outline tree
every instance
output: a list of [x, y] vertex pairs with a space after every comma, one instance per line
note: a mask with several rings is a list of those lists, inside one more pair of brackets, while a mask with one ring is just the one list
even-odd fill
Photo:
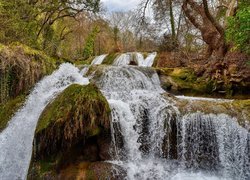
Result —
[[57, 51], [57, 47], [64, 38], [72, 31], [67, 25], [69, 25], [63, 22], [70, 18], [75, 20], [79, 14], [83, 12], [98, 12], [100, 5], [100, 0], [17, 0], [1, 0], [0, 7], [0, 24], [1, 22], [0, 31], [1, 38], [0, 41], [3, 43], [10, 43], [15, 41], [19, 41], [23, 43], [39, 49], [47, 50], [53, 48], [52, 52], [51, 50], [52, 56]]
[[250, 21], [249, 23], [250, 17], [250, 3], [246, 1], [242, 1], [240, 4], [235, 16], [230, 16], [228, 19], [228, 26], [226, 32], [226, 36], [229, 43], [233, 43], [234, 47], [234, 49], [240, 50], [250, 55]]
[[84, 59], [90, 58], [89, 57], [94, 55], [95, 40], [97, 35], [100, 31], [99, 27], [95, 26], [97, 27], [94, 27], [93, 29], [87, 38], [84, 48], [83, 55]]

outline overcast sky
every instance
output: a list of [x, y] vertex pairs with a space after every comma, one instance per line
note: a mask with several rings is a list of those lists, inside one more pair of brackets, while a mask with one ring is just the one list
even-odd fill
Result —
[[141, 0], [101, 0], [101, 3], [102, 1], [104, 5], [107, 10], [111, 12], [112, 11], [128, 11], [134, 9], [139, 4]]

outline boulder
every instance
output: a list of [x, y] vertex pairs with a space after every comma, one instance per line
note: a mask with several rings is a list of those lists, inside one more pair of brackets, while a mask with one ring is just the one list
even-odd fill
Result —
[[109, 159], [108, 152], [109, 152], [110, 126], [110, 109], [108, 103], [105, 98], [95, 85], [91, 84], [84, 86], [73, 84], [64, 90], [61, 94], [56, 97], [54, 101], [47, 105], [47, 106], [41, 115], [39, 119], [35, 133], [33, 147], [33, 154], [29, 172], [28, 179], [44, 178], [49, 177], [59, 177], [63, 169], [66, 169], [73, 164], [79, 163], [96, 162]]

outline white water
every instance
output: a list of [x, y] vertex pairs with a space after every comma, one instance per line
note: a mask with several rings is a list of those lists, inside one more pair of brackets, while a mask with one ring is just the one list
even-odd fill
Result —
[[136, 57], [138, 65], [138, 66], [145, 67], [152, 67], [153, 64], [156, 56], [157, 54], [158, 53], [154, 52], [152, 53], [151, 53], [144, 59], [143, 55], [140, 53], [136, 53]]
[[132, 54], [130, 53], [125, 53], [120, 55], [119, 55], [114, 61], [113, 65], [116, 66], [124, 66], [129, 65], [130, 61], [132, 58]]
[[180, 130], [181, 138], [180, 143], [178, 149], [179, 158], [185, 167], [195, 170], [201, 168], [211, 172], [209, 173], [217, 173], [225, 179], [237, 179], [242, 180], [250, 178], [250, 133], [245, 129], [239, 126], [236, 119], [224, 114], [214, 115], [216, 114], [206, 114], [199, 112], [196, 113], [188, 114], [183, 117], [180, 122]]
[[103, 60], [106, 58], [107, 54], [103, 54], [105, 55], [102, 55], [95, 57], [91, 63], [91, 65], [97, 65], [102, 64]]
[[29, 96], [25, 104], [13, 117], [7, 127], [4, 131], [0, 133], [0, 180], [8, 180], [25, 179], [27, 173], [32, 152], [32, 144], [35, 128], [39, 117], [45, 107], [56, 95], [62, 91], [72, 83], [85, 84], [89, 83], [88, 79], [82, 77], [77, 68], [70, 64], [62, 64], [58, 70], [51, 75], [46, 77], [37, 84], [34, 89]]
[[[112, 111], [112, 122], [111, 127], [115, 154], [113, 163], [120, 165], [127, 170], [127, 178], [133, 180], [149, 179], [172, 180], [181, 179], [179, 180], [195, 179], [199, 180], [236, 179], [244, 180], [250, 178], [250, 143], [249, 132], [245, 129], [240, 127], [235, 119], [223, 114], [217, 115], [207, 115], [200, 113], [192, 114], [188, 114], [182, 117], [174, 105], [174, 101], [168, 97], [164, 97], [157, 74], [151, 70], [133, 67], [110, 67], [105, 70], [102, 77], [97, 83], [108, 100]], [[171, 144], [171, 137], [176, 136], [176, 145], [177, 160], [171, 159], [174, 144]], [[165, 141], [169, 146], [164, 150], [162, 149]], [[210, 99], [199, 99], [198, 100], [212, 100]], [[120, 141], [123, 141], [124, 145], [121, 145]], [[172, 124], [176, 124], [176, 129]], [[190, 98], [194, 101], [197, 99]]]
[[137, 53], [126, 53], [122, 54], [115, 59], [113, 65], [118, 66], [126, 66], [133, 62], [137, 64], [138, 66], [145, 67], [152, 67], [153, 64], [156, 56], [157, 54], [156, 52], [152, 53], [151, 53], [144, 59], [143, 55], [141, 53], [135, 52]]

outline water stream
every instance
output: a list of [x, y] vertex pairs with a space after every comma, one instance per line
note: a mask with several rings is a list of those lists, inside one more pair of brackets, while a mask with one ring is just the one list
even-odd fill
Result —
[[156, 52], [151, 53], [150, 52], [144, 60], [144, 58], [143, 54], [138, 52], [134, 52], [136, 53], [124, 53], [117, 57], [114, 61], [113, 65], [116, 66], [124, 66], [132, 64], [142, 67], [152, 67], [153, 64], [157, 54]]
[[[109, 67], [105, 69], [102, 76], [97, 82], [97, 84], [107, 98], [112, 110], [112, 133], [115, 156], [113, 163], [117, 164], [123, 167], [127, 172], [128, 179], [158, 179], [162, 180], [173, 179], [179, 179], [183, 180], [188, 179], [237, 179], [244, 180], [250, 178], [250, 133], [245, 129], [239, 126], [236, 119], [224, 114], [215, 115], [213, 114], [204, 114], [199, 112], [183, 115], [179, 112], [172, 97], [167, 96], [161, 88], [158, 76], [152, 69], [127, 66], [123, 67]], [[216, 99], [179, 97], [193, 101], [200, 100], [204, 100], [213, 102]], [[224, 101], [229, 103], [232, 101]]]
[[89, 83], [88, 79], [82, 77], [77, 68], [70, 64], [62, 64], [59, 69], [49, 76], [46, 77], [37, 84], [29, 96], [25, 104], [13, 117], [7, 127], [4, 131], [0, 133], [0, 180], [8, 180], [25, 179], [29, 166], [31, 156], [32, 152], [32, 143], [34, 135], [35, 128], [39, 117], [45, 107], [58, 93], [62, 91], [72, 83], [85, 84]]

